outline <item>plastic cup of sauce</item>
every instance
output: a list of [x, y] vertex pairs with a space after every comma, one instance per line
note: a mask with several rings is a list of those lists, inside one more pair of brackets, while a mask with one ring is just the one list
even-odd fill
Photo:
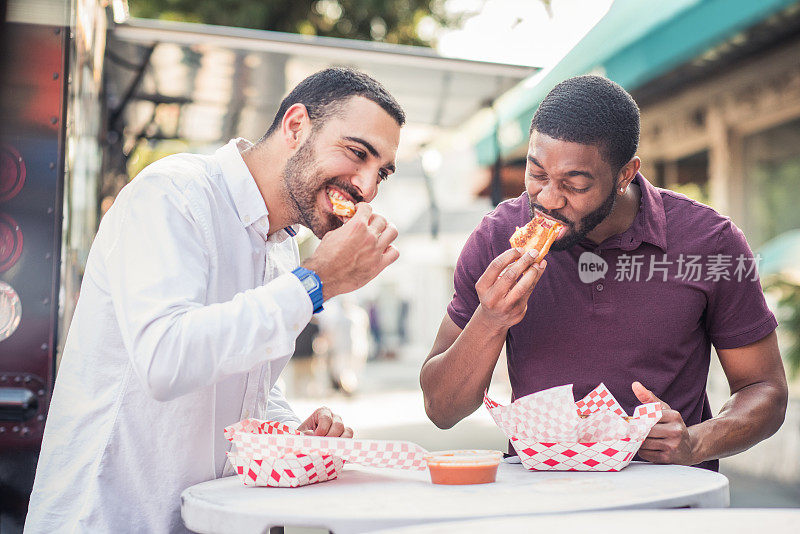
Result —
[[433, 484], [440, 484], [453, 485], [495, 483], [499, 463], [503, 455], [501, 451], [487, 450], [452, 450], [428, 453], [425, 457]]

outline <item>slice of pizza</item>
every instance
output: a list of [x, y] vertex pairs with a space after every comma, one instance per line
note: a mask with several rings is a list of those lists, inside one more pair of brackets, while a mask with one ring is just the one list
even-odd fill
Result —
[[540, 262], [548, 252], [553, 242], [557, 239], [565, 225], [540, 215], [535, 217], [526, 225], [522, 227], [518, 227], [510, 239], [511, 246], [517, 248], [521, 248], [527, 251], [533, 250], [537, 250], [539, 254], [535, 260], [536, 263]]
[[355, 214], [356, 210], [354, 204], [339, 193], [333, 190], [329, 190], [328, 195], [333, 208], [333, 213], [339, 216], [350, 218]]

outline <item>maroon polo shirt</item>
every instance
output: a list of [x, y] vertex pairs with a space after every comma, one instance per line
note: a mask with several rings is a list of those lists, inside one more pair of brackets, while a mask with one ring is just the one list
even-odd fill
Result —
[[[758, 341], [776, 329], [777, 321], [765, 302], [753, 255], [741, 231], [730, 220], [710, 208], [675, 192], [654, 187], [639, 173], [635, 179], [642, 193], [639, 211], [629, 229], [598, 244], [585, 239], [566, 251], [552, 251], [547, 255], [548, 267], [531, 295], [524, 320], [509, 329], [506, 342], [509, 375], [514, 399], [554, 386], [573, 384], [577, 401], [603, 381], [629, 414], [639, 403], [631, 389], [631, 383], [638, 380], [680, 413], [688, 426], [713, 417], [705, 391], [712, 343], [718, 349], [736, 348]], [[466, 243], [455, 269], [455, 294], [448, 308], [449, 317], [463, 330], [480, 302], [474, 286], [493, 258], [510, 248], [509, 239], [516, 228], [530, 221], [528, 196], [524, 192], [520, 197], [502, 203], [485, 217]], [[700, 466], [717, 470], [717, 460]]]

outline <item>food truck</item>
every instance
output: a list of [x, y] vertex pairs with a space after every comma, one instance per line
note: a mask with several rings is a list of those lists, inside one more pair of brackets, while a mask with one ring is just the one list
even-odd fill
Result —
[[2, 30], [0, 37], [0, 343], [0, 531], [18, 531], [24, 519], [61, 350], [79, 293], [82, 271], [102, 213], [129, 179], [133, 159], [140, 159], [142, 146], [152, 155], [220, 145], [234, 136], [260, 138], [287, 90], [305, 76], [329, 65], [347, 65], [362, 69], [382, 81], [406, 109], [409, 119], [404, 157], [413, 158], [421, 146], [443, 130], [454, 128], [536, 69], [442, 57], [429, 49], [195, 24], [129, 19], [126, 0], [10, 0], [0, 3]]

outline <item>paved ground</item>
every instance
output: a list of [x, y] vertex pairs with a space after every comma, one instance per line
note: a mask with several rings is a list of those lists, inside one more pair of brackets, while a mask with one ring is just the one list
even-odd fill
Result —
[[[290, 397], [299, 416], [325, 404], [343, 416], [347, 424], [353, 427], [360, 438], [409, 439], [430, 450], [485, 448], [504, 450], [506, 439], [483, 408], [445, 432], [435, 427], [426, 417], [418, 381], [419, 363], [415, 357], [402, 360], [370, 362], [364, 372], [360, 390], [353, 396], [347, 397], [340, 394], [320, 393], [302, 398]], [[789, 485], [732, 471], [726, 467], [723, 460], [721, 472], [730, 479], [732, 507], [800, 507], [800, 485]], [[498, 372], [498, 379], [492, 384], [490, 395], [506, 400], [509, 396], [508, 386]]]
[[791, 485], [752, 476], [739, 472], [727, 470], [723, 465], [720, 471], [730, 479], [731, 507], [746, 508], [800, 508], [800, 485]]

